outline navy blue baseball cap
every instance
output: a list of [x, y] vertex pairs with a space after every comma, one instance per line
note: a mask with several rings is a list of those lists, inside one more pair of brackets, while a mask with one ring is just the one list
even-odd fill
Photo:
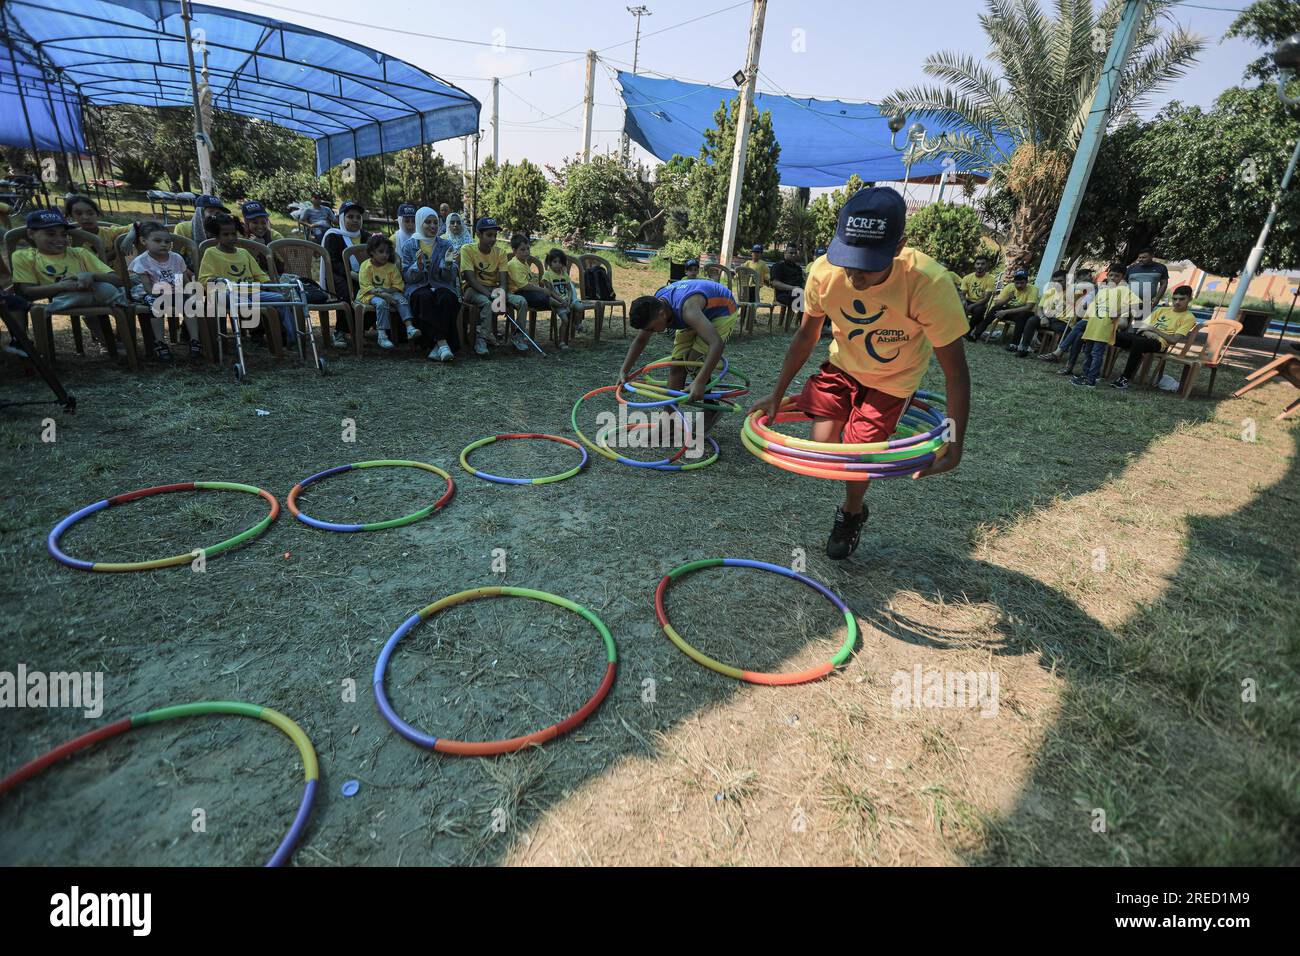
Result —
[[475, 232], [482, 232], [488, 230], [499, 230], [499, 226], [496, 220], [491, 217], [482, 217], [477, 220], [475, 227]]
[[693, 267], [698, 268], [700, 264], [698, 259], [693, 258], [685, 261], [684, 268], [689, 268]]
[[61, 226], [66, 228], [71, 225], [63, 214], [53, 209], [36, 210], [27, 215], [25, 222], [27, 228], [37, 230]]
[[869, 272], [878, 272], [887, 269], [893, 261], [905, 228], [906, 206], [902, 196], [890, 187], [865, 187], [849, 198], [839, 216], [835, 235], [825, 255], [832, 265]]
[[761, 243], [757, 243], [751, 246], [751, 252], [762, 252], [764, 247]]
[[263, 203], [256, 201], [249, 201], [242, 204], [241, 210], [245, 220], [260, 217], [268, 217], [269, 214]]
[[213, 207], [225, 208], [218, 197], [204, 194], [196, 197], [195, 202], [196, 207], [202, 208]]
[[1014, 271], [1012, 275], [1013, 280], [1022, 279], [1028, 279], [1028, 274], [1027, 270], [1019, 269]]
[[406, 217], [414, 217], [417, 213], [416, 207], [410, 203], [401, 203], [397, 209], [397, 215], [399, 218]]
[[341, 217], [351, 210], [357, 210], [363, 213], [366, 211], [364, 206], [360, 203], [352, 200], [347, 200], [340, 205], [338, 215]]

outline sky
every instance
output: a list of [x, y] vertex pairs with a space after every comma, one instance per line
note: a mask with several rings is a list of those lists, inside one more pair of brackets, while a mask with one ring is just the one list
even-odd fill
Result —
[[[362, 7], [353, 0], [229, 0], [209, 5], [258, 13], [335, 35], [406, 60], [469, 92], [482, 102], [480, 161], [491, 154], [491, 77], [500, 77], [499, 159], [557, 165], [580, 151], [586, 49], [597, 49], [592, 151], [617, 150], [622, 126], [621, 101], [612, 72], [632, 67], [636, 21], [625, 2], [508, 0], [449, 3], [438, 0], [374, 0]], [[896, 88], [928, 81], [921, 69], [927, 55], [944, 50], [980, 55], [988, 50], [977, 16], [985, 5], [979, 0], [853, 0], [769, 0], [760, 58], [760, 91], [833, 99], [877, 101]], [[741, 0], [643, 0], [652, 13], [642, 18], [638, 70], [716, 85], [730, 85], [730, 76], [745, 65], [751, 2]], [[1262, 51], [1243, 41], [1221, 39], [1247, 0], [1192, 0], [1176, 7], [1175, 21], [1207, 39], [1206, 49], [1188, 75], [1151, 99], [1139, 113], [1149, 116], [1171, 100], [1208, 106], [1223, 89], [1240, 81], [1245, 65]], [[439, 150], [454, 166], [462, 163], [462, 140], [439, 143]], [[658, 161], [633, 144], [632, 156], [652, 164]]]

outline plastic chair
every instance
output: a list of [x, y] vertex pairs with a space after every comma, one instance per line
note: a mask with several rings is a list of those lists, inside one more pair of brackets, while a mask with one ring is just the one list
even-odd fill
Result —
[[[280, 325], [279, 314], [270, 306], [265, 306], [263, 310], [262, 320], [267, 330], [272, 356], [279, 358], [283, 356], [282, 339], [283, 333]], [[237, 247], [245, 249], [256, 259], [268, 256], [268, 247], [259, 242], [244, 238], [237, 238], [236, 243]], [[209, 325], [209, 332], [212, 337], [211, 341], [215, 344], [219, 317], [204, 315], [200, 321], [200, 326]], [[201, 266], [204, 253], [217, 245], [217, 239], [208, 239], [198, 246], [197, 257]], [[273, 280], [277, 277], [271, 272], [267, 272], [268, 277]], [[217, 352], [214, 350], [212, 354], [215, 362]], [[273, 319], [266, 318], [269, 311]]]
[[[36, 302], [31, 306], [30, 315], [33, 331], [33, 343], [50, 367], [55, 364], [55, 355], [52, 319], [55, 314], [67, 316], [72, 320], [74, 338], [79, 352], [83, 352], [79, 321], [86, 318], [117, 319], [118, 329], [117, 338], [122, 339], [127, 350], [128, 367], [138, 371], [139, 361], [135, 346], [133, 319], [125, 309], [111, 306], [94, 306], [72, 307], [51, 312], [46, 303]], [[15, 250], [26, 237], [26, 227], [19, 227], [4, 233], [4, 246], [6, 255], [11, 265]], [[70, 238], [75, 236], [83, 246], [88, 246], [103, 262], [103, 247], [99, 237], [78, 229], [68, 229]], [[115, 345], [110, 323], [105, 323], [106, 343], [112, 352]]]
[[[290, 274], [316, 282], [318, 277], [320, 260], [324, 260], [325, 266], [324, 273], [326, 281], [323, 288], [331, 301], [307, 306], [304, 325], [310, 330], [310, 314], [342, 314], [353, 330], [357, 325], [351, 300], [344, 301], [336, 290], [332, 259], [328, 251], [321, 245], [306, 239], [287, 237], [271, 241], [268, 247], [272, 254], [276, 271], [271, 273], [272, 278], [278, 280], [285, 274]], [[322, 340], [322, 348], [329, 345]], [[283, 263], [283, 270], [278, 267], [279, 263]]]
[[1157, 359], [1153, 381], [1158, 383], [1168, 362], [1182, 367], [1179, 395], [1184, 399], [1189, 398], [1197, 375], [1202, 367], [1210, 370], [1210, 379], [1206, 397], [1212, 397], [1217, 370], [1220, 366], [1229, 346], [1243, 327], [1240, 322], [1223, 319], [1213, 319], [1200, 326], [1199, 331], [1205, 333], [1205, 341], [1197, 352], [1192, 353], [1192, 346], [1196, 336], [1195, 330], [1189, 337], [1182, 355], [1171, 352], [1160, 353]]
[[[758, 273], [751, 268], [742, 266], [735, 269], [734, 274], [740, 286], [742, 298], [737, 301], [743, 315], [746, 319], [747, 330], [752, 333], [756, 316], [759, 309], [766, 309], [768, 314], [768, 330], [770, 335], [773, 331], [773, 325], [775, 304], [762, 301]], [[749, 298], [752, 293], [753, 299]]]
[[734, 292], [735, 275], [732, 269], [720, 264], [713, 263], [701, 266], [700, 275], [704, 278], [721, 283]]
[[[115, 259], [115, 270], [123, 282], [123, 288], [128, 290], [128, 300], [132, 281], [129, 268], [134, 256], [129, 233], [124, 233], [115, 240], [117, 255]], [[169, 233], [175, 251], [182, 256], [190, 270], [197, 275], [198, 256], [196, 244], [189, 238]], [[199, 321], [200, 341], [205, 356], [211, 361], [216, 362], [215, 343], [208, 339], [205, 323]], [[164, 319], [168, 339], [174, 344], [179, 341], [179, 330], [182, 320], [181, 316], [169, 315]], [[142, 322], [152, 316], [152, 309], [140, 303], [131, 302], [129, 307], [131, 316], [141, 318]]]
[[627, 324], [626, 303], [620, 299], [602, 300], [593, 295], [594, 290], [590, 289], [587, 280], [588, 268], [594, 268], [602, 271], [606, 274], [612, 289], [612, 271], [607, 261], [600, 257], [592, 254], [584, 254], [577, 257], [582, 283], [579, 287], [584, 302], [592, 303], [595, 313], [594, 339], [599, 342], [605, 308], [609, 307], [612, 313], [614, 308], [621, 309], [624, 335], [627, 335]]
[[[1239, 397], [1277, 377], [1282, 377], [1300, 390], [1300, 354], [1291, 354], [1277, 357], [1267, 364], [1251, 373], [1247, 377], [1247, 384], [1234, 392], [1232, 397]], [[1297, 398], [1284, 409], [1276, 418], [1282, 420], [1300, 409], [1300, 398]]]

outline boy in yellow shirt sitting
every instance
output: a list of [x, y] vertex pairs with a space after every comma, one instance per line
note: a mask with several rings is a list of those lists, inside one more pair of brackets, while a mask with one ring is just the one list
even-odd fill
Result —
[[996, 286], [996, 276], [988, 272], [990, 262], [986, 256], [978, 256], [974, 261], [974, 271], [966, 275], [961, 281], [959, 286], [963, 304], [972, 332], [965, 335], [968, 341], [975, 342], [978, 337], [974, 332], [975, 327], [982, 321]]
[[1136, 373], [1144, 354], [1166, 351], [1173, 345], [1185, 342], [1196, 330], [1196, 318], [1189, 308], [1192, 296], [1192, 288], [1188, 285], [1181, 285], [1172, 292], [1172, 307], [1159, 307], [1143, 322], [1137, 324], [1131, 329], [1118, 332], [1115, 345], [1127, 349], [1129, 354], [1123, 372], [1111, 385], [1117, 389], [1128, 389], [1132, 376]]
[[[920, 477], [952, 470], [960, 463], [969, 410], [970, 380], [962, 343], [969, 325], [959, 297], [943, 267], [924, 253], [905, 247], [906, 206], [901, 194], [885, 186], [857, 191], [842, 208], [834, 238], [825, 256], [813, 262], [804, 292], [804, 320], [793, 338], [772, 394], [755, 405], [774, 421], [790, 384], [811, 356], [828, 319], [834, 332], [827, 361], [805, 383], [796, 404], [812, 421], [812, 441], [831, 443], [868, 443], [888, 440], [924, 376], [932, 353], [937, 356], [947, 384], [947, 410], [952, 422], [946, 454], [912, 477]], [[845, 482], [844, 503], [837, 511], [825, 553], [833, 560], [843, 560], [855, 551], [867, 513], [864, 501], [868, 480]]]
[[1086, 325], [1082, 334], [1082, 348], [1085, 362], [1082, 373], [1071, 378], [1071, 384], [1089, 387], [1096, 387], [1108, 348], [1115, 342], [1117, 331], [1121, 324], [1127, 329], [1140, 306], [1140, 300], [1126, 284], [1124, 264], [1116, 262], [1108, 267], [1106, 279], [1088, 307]]
[[382, 349], [392, 349], [394, 344], [388, 334], [391, 327], [390, 313], [395, 308], [405, 325], [408, 339], [416, 338], [418, 333], [413, 324], [410, 304], [403, 290], [405, 285], [400, 268], [395, 260], [395, 250], [390, 239], [380, 234], [372, 234], [366, 245], [368, 255], [359, 272], [357, 305], [373, 305], [375, 309], [378, 344]]
[[580, 298], [571, 278], [568, 257], [562, 249], [552, 248], [547, 254], [544, 264], [543, 278], [551, 285], [556, 319], [559, 323], [559, 331], [560, 349], [565, 350], [569, 348], [568, 339], [576, 328], [573, 323], [573, 311]]
[[[34, 211], [26, 217], [27, 240], [31, 245], [15, 249], [12, 260], [12, 279], [15, 291], [27, 301], [50, 299], [46, 310], [52, 314], [69, 308], [95, 306], [126, 307], [126, 299], [118, 275], [88, 249], [70, 246], [68, 220], [56, 209]], [[98, 317], [84, 319], [103, 355], [112, 354], [108, 346], [106, 319]]]
[[1029, 282], [1027, 270], [1019, 269], [1012, 274], [1012, 282], [999, 291], [988, 308], [985, 319], [975, 331], [976, 339], [994, 322], [1008, 319], [1014, 321], [1014, 327], [1006, 339], [1008, 352], [1017, 352], [1025, 326], [1034, 315], [1038, 300], [1038, 291], [1036, 286]]
[[[248, 250], [237, 245], [241, 231], [239, 221], [227, 214], [221, 214], [210, 220], [218, 244], [205, 250], [198, 273], [198, 281], [210, 287], [218, 278], [233, 282], [241, 296], [241, 304], [246, 302], [255, 309], [264, 305], [276, 305], [287, 300], [275, 290], [263, 290], [260, 284], [270, 282], [269, 277]], [[288, 306], [279, 305], [277, 309], [284, 331], [286, 345], [296, 343], [296, 325]], [[228, 303], [232, 309], [238, 303]]]
[[[546, 290], [535, 282], [530, 266], [531, 244], [527, 233], [519, 232], [511, 235], [511, 254], [507, 262], [508, 284], [508, 303], [521, 325], [529, 309], [547, 310], [554, 309], [557, 304]], [[518, 351], [528, 351], [528, 346], [520, 333], [510, 328], [510, 340]]]
[[480, 315], [474, 348], [477, 355], [487, 355], [487, 339], [492, 336], [494, 300], [499, 300], [499, 308], [504, 312], [507, 308], [508, 267], [506, 254], [495, 245], [500, 230], [496, 220], [490, 217], [481, 217], [476, 224], [477, 242], [461, 246], [459, 254], [459, 271], [462, 284], [462, 299], [464, 303], [480, 308]]

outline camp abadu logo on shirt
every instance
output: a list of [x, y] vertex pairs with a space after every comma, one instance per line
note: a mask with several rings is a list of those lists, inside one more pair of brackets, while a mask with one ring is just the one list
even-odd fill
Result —
[[[860, 327], [848, 332], [847, 339], [850, 342], [862, 335], [862, 345], [867, 354], [874, 360], [881, 363], [887, 363], [896, 359], [901, 348], [896, 348], [891, 354], [883, 355], [876, 350], [876, 344], [896, 344], [900, 346], [908, 340], [907, 333], [900, 329], [876, 328], [868, 329]], [[879, 321], [884, 315], [887, 309], [884, 305], [874, 315], [867, 315], [867, 308], [861, 299], [854, 299], [852, 303], [854, 315], [840, 309], [841, 316], [848, 322], [856, 326], [869, 326]]]

